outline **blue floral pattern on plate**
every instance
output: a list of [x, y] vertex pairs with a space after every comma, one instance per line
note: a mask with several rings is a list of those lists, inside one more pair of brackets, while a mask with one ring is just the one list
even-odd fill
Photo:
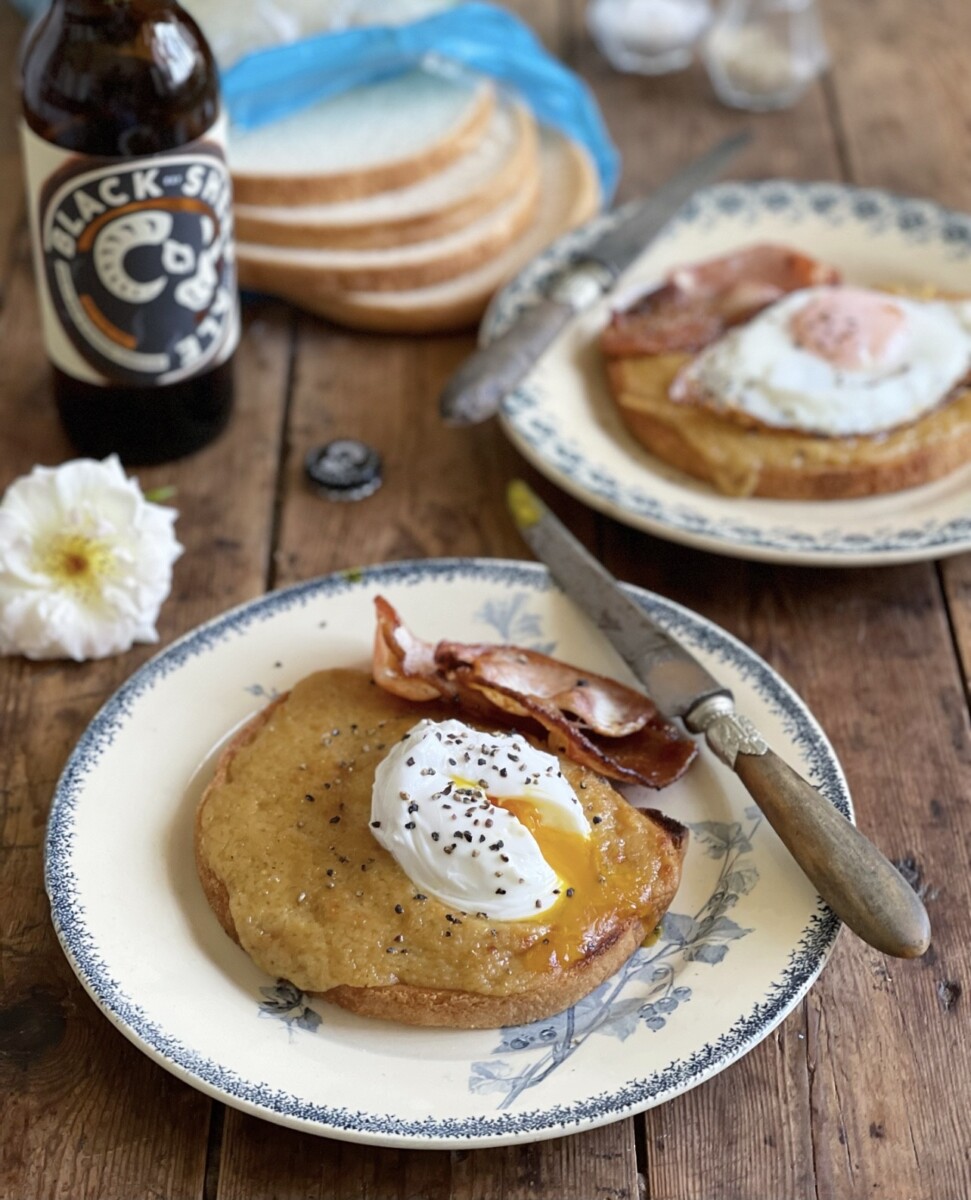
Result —
[[[580, 1048], [592, 1034], [603, 1034], [625, 1041], [641, 1026], [655, 1033], [663, 1030], [680, 1006], [692, 1000], [692, 988], [678, 985], [672, 960], [698, 961], [715, 967], [723, 962], [732, 943], [752, 933], [727, 916], [740, 897], [752, 893], [760, 876], [752, 854], [752, 838], [762, 819], [756, 808], [747, 812], [748, 824], [716, 822], [688, 823], [694, 839], [703, 845], [707, 854], [723, 862], [712, 894], [694, 915], [669, 911], [664, 917], [655, 945], [640, 948], [623, 968], [575, 1006], [549, 1020], [506, 1029], [492, 1059], [472, 1063], [469, 1090], [480, 1094], [500, 1093], [503, 1098], [499, 1107], [504, 1110], [528, 1088], [543, 1082]], [[518, 1071], [507, 1055], [530, 1053], [530, 1061]]]
[[311, 1033], [315, 1032], [321, 1024], [321, 1017], [310, 1005], [305, 993], [285, 979], [279, 979], [274, 986], [262, 986], [259, 990], [264, 999], [258, 1006], [259, 1015], [279, 1020], [284, 1024], [291, 1035], [294, 1028]]
[[542, 640], [540, 613], [529, 608], [529, 594], [524, 592], [515, 592], [508, 597], [494, 598], [485, 602], [475, 615], [494, 630], [502, 643], [522, 646], [547, 655], [554, 653], [556, 642]]

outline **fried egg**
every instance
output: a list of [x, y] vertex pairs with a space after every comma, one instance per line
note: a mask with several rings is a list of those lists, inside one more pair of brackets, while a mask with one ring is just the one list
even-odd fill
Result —
[[745, 324], [718, 338], [680, 371], [671, 388], [671, 400], [703, 404], [720, 415], [768, 427], [832, 437], [876, 435], [917, 420], [941, 403], [971, 372], [971, 302], [922, 301], [855, 287], [810, 287], [788, 295]]

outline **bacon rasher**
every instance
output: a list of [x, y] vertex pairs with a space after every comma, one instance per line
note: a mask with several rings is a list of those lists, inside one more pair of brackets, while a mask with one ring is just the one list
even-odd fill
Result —
[[696, 745], [661, 715], [646, 695], [613, 680], [569, 665], [532, 650], [509, 646], [440, 641], [436, 647], [413, 636], [383, 596], [375, 599], [377, 618], [373, 669], [376, 682], [391, 693], [413, 701], [446, 700], [470, 718], [507, 724], [526, 719], [537, 732], [544, 729], [549, 749], [612, 779], [661, 789], [680, 777], [696, 755]]
[[697, 353], [723, 334], [728, 328], [746, 321], [791, 291], [841, 281], [837, 270], [791, 248], [761, 243], [716, 259], [675, 269], [661, 286], [639, 298], [627, 310], [614, 313], [601, 341], [602, 350], [609, 358], [674, 353]]

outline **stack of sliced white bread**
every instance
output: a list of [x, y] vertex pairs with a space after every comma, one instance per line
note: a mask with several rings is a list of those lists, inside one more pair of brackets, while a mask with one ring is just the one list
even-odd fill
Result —
[[303, 308], [355, 328], [386, 332], [438, 332], [469, 327], [477, 321], [491, 296], [547, 244], [593, 215], [600, 204], [597, 172], [586, 150], [559, 132], [539, 127], [529, 109], [482, 78], [416, 70], [329, 98], [254, 131], [230, 133], [229, 161], [234, 180], [240, 281], [243, 287], [282, 297]]

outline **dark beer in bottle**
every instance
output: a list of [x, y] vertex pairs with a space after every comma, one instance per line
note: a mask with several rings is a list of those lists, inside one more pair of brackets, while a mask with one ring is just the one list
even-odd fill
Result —
[[225, 426], [233, 402], [233, 356], [239, 336], [230, 181], [224, 157], [225, 123], [220, 107], [218, 74], [208, 45], [194, 21], [172, 0], [55, 0], [27, 33], [21, 57], [23, 116], [22, 135], [37, 280], [47, 350], [53, 366], [56, 403], [68, 436], [79, 451], [98, 458], [115, 451], [128, 463], [160, 462], [187, 454], [207, 443]]

